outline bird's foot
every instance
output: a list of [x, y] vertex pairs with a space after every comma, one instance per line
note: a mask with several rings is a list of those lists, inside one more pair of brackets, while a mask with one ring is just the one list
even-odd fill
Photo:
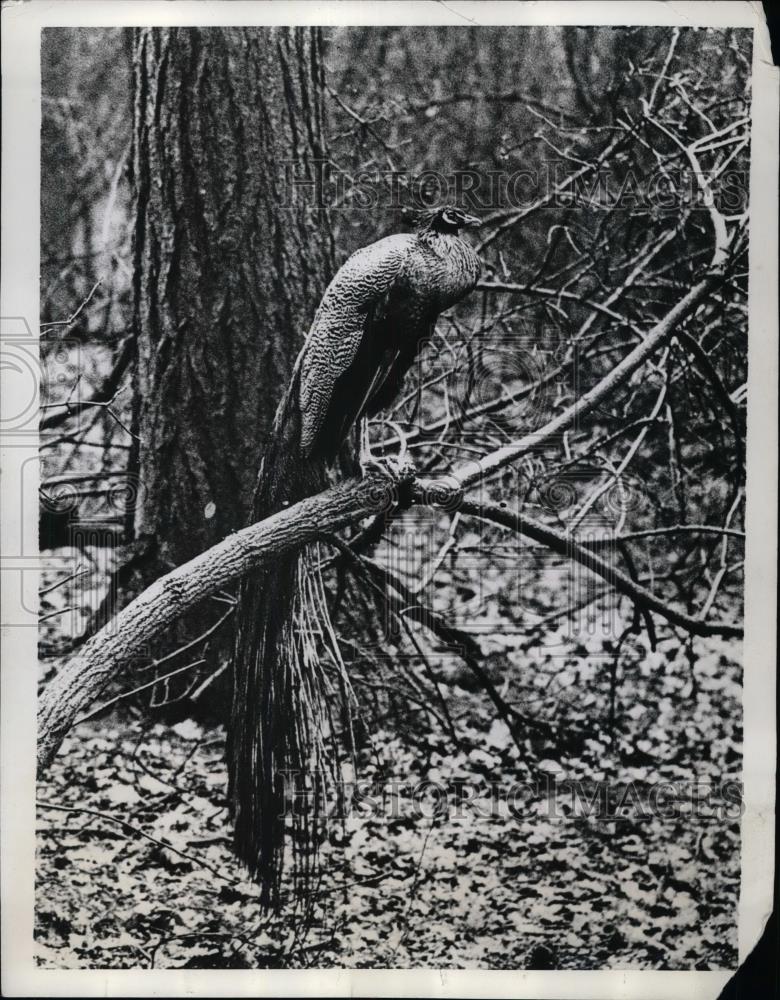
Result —
[[371, 488], [375, 493], [379, 506], [377, 512], [380, 508], [386, 511], [409, 508], [413, 503], [413, 486], [417, 473], [414, 465], [407, 457], [386, 457], [376, 458], [372, 456], [366, 461], [361, 461], [362, 476], [371, 480]]
[[383, 478], [399, 484], [410, 482], [415, 478], [416, 474], [415, 466], [408, 457], [405, 436], [398, 425], [394, 426], [401, 442], [401, 450], [397, 456], [375, 456], [371, 450], [368, 429], [368, 420], [363, 417], [360, 430], [360, 447], [359, 462], [362, 474], [364, 478], [369, 474], [378, 474]]
[[407, 456], [391, 457], [380, 457], [369, 455], [361, 458], [361, 469], [363, 477], [372, 474], [377, 474], [398, 484], [414, 481], [417, 473], [414, 463]]
[[391, 479], [395, 483], [410, 483], [418, 473], [412, 460], [406, 457], [394, 458], [378, 458], [373, 455], [366, 461], [362, 462], [360, 466], [364, 476], [373, 474], [377, 474], [386, 479]]

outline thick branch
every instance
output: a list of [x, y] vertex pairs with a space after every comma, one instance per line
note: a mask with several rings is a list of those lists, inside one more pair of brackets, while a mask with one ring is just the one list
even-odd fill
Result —
[[43, 691], [40, 699], [38, 718], [38, 771], [45, 770], [73, 722], [100, 693], [108, 680], [144, 654], [151, 640], [205, 598], [219, 591], [251, 570], [259, 568], [286, 552], [307, 544], [325, 531], [335, 531], [386, 508], [391, 484], [384, 477], [370, 476], [362, 480], [352, 480], [301, 502], [266, 519], [231, 535], [215, 546], [157, 580], [88, 641], [78, 655], [69, 661]]

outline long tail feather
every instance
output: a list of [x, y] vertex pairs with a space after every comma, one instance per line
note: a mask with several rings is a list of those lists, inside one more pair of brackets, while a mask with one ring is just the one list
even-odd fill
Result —
[[[246, 577], [240, 589], [234, 659], [233, 705], [228, 755], [229, 788], [234, 824], [234, 851], [261, 885], [261, 902], [268, 907], [278, 906], [286, 842], [289, 831], [297, 887], [303, 895], [315, 871], [320, 822], [320, 784], [332, 758], [323, 736], [325, 681], [320, 658], [323, 642], [338, 667], [343, 668], [318, 566], [308, 551], [288, 555], [269, 568]], [[301, 456], [293, 387], [277, 413], [272, 443], [265, 456], [255, 497], [254, 516], [258, 520], [325, 487], [326, 481], [323, 462]]]

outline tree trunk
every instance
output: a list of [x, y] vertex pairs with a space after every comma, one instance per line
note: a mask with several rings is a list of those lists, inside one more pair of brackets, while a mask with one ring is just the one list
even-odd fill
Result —
[[[133, 543], [117, 580], [123, 604], [163, 574], [199, 554], [250, 521], [255, 480], [273, 416], [316, 307], [333, 272], [333, 245], [329, 217], [312, 196], [323, 158], [321, 33], [315, 28], [137, 29], [134, 40], [134, 118], [132, 168], [136, 207], [133, 253], [135, 346], [134, 447], [129, 470], [137, 475], [138, 493], [126, 526]], [[211, 599], [176, 623], [147, 653], [168, 655], [210, 629], [225, 612], [225, 604]], [[227, 679], [221, 668], [232, 644], [230, 617], [208, 641], [191, 650], [191, 659], [204, 658], [206, 674]], [[221, 681], [202, 699], [206, 710], [222, 717], [230, 693]], [[200, 681], [188, 671], [168, 686], [163, 700], [175, 700]]]
[[[182, 563], [248, 522], [254, 483], [272, 417], [317, 304], [333, 270], [333, 248], [327, 213], [315, 206], [311, 186], [323, 157], [321, 36], [316, 28], [139, 29], [135, 38], [133, 167], [137, 209], [134, 249], [134, 283], [137, 365], [134, 425], [139, 489], [132, 525], [136, 539], [152, 541], [155, 557], [146, 567], [144, 584], [163, 570]], [[291, 170], [299, 183], [290, 186]]]

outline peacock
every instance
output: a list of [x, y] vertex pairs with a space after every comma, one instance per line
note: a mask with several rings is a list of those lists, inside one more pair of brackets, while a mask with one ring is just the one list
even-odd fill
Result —
[[[415, 214], [415, 232], [392, 234], [354, 252], [340, 268], [325, 291], [293, 370], [289, 387], [278, 408], [255, 490], [253, 517], [257, 521], [326, 487], [328, 474], [355, 424], [387, 407], [397, 394], [424, 341], [432, 335], [437, 316], [472, 292], [480, 275], [480, 257], [458, 233], [462, 228], [478, 225], [480, 220], [452, 205]], [[302, 878], [311, 868], [315, 842], [316, 796], [308, 799], [305, 775], [319, 774], [324, 752], [322, 736], [324, 714], [322, 679], [312, 635], [328, 616], [321, 578], [304, 551], [244, 579], [238, 600], [231, 726], [228, 751], [229, 794], [233, 816], [235, 852], [261, 886], [261, 902], [277, 906], [285, 843], [285, 779], [299, 797], [292, 811], [293, 852]]]

